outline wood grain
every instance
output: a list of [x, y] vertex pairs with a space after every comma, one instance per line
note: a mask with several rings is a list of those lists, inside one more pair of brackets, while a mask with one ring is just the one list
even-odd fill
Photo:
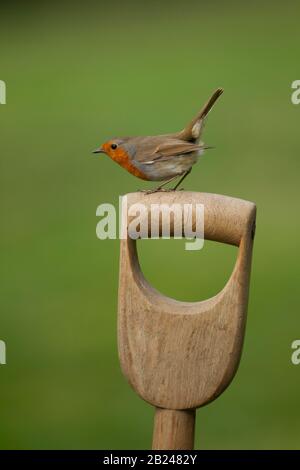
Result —
[[[136, 392], [145, 400], [156, 407], [168, 410], [193, 410], [210, 402], [222, 393], [234, 376], [240, 360], [245, 328], [251, 261], [256, 209], [255, 204], [243, 200], [215, 194], [183, 192], [145, 194], [135, 193], [127, 195], [127, 210], [137, 202], [141, 202], [150, 208], [152, 204], [166, 204], [203, 203], [205, 208], [205, 238], [238, 246], [238, 254], [234, 269], [226, 285], [216, 296], [201, 302], [180, 302], [163, 295], [147, 283], [140, 269], [135, 241], [129, 238], [121, 240], [118, 320], [118, 341], [119, 355], [122, 371]], [[156, 423], [165, 422], [157, 414]]]
[[195, 417], [195, 410], [167, 410], [159, 408], [156, 408], [155, 413], [153, 438], [152, 447], [153, 450], [190, 450], [194, 448]]

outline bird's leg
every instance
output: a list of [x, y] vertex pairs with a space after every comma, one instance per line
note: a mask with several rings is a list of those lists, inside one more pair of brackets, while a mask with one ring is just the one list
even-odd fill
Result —
[[191, 171], [191, 169], [190, 169], [185, 172], [184, 173], [180, 179], [172, 190], [174, 190], [175, 191], [182, 182]]
[[178, 178], [178, 175], [176, 175], [174, 176], [163, 183], [156, 188], [149, 190], [145, 190], [141, 191], [144, 192], [146, 194], [150, 194], [161, 191], [173, 191], [173, 188], [169, 189], [163, 189], [164, 186], [172, 181], [177, 178]]

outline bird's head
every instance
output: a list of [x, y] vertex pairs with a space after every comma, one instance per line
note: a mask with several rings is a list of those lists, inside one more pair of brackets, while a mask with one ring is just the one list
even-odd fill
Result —
[[97, 149], [92, 152], [96, 154], [100, 153], [104, 153], [114, 160], [119, 160], [125, 157], [126, 157], [127, 153], [126, 144], [127, 139], [123, 138], [124, 139], [115, 138], [117, 139], [112, 139], [105, 142]]

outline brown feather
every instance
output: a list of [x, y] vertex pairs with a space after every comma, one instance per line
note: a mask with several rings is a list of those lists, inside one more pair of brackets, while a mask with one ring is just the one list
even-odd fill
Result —
[[194, 152], [201, 149], [203, 146], [175, 139], [167, 139], [164, 143], [159, 145], [154, 151], [152, 160], [168, 158], [173, 156], [182, 155]]
[[213, 106], [218, 99], [223, 93], [223, 88], [218, 88], [212, 95], [208, 101], [198, 113], [191, 122], [187, 124], [187, 125], [182, 131], [178, 133], [178, 137], [184, 140], [193, 142], [197, 142], [201, 138], [201, 134], [204, 126], [205, 119]]

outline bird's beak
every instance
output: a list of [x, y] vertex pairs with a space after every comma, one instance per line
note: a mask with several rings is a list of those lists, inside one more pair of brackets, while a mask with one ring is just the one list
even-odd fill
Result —
[[101, 147], [99, 148], [94, 150], [92, 153], [96, 154], [101, 153], [105, 153], [105, 152]]

